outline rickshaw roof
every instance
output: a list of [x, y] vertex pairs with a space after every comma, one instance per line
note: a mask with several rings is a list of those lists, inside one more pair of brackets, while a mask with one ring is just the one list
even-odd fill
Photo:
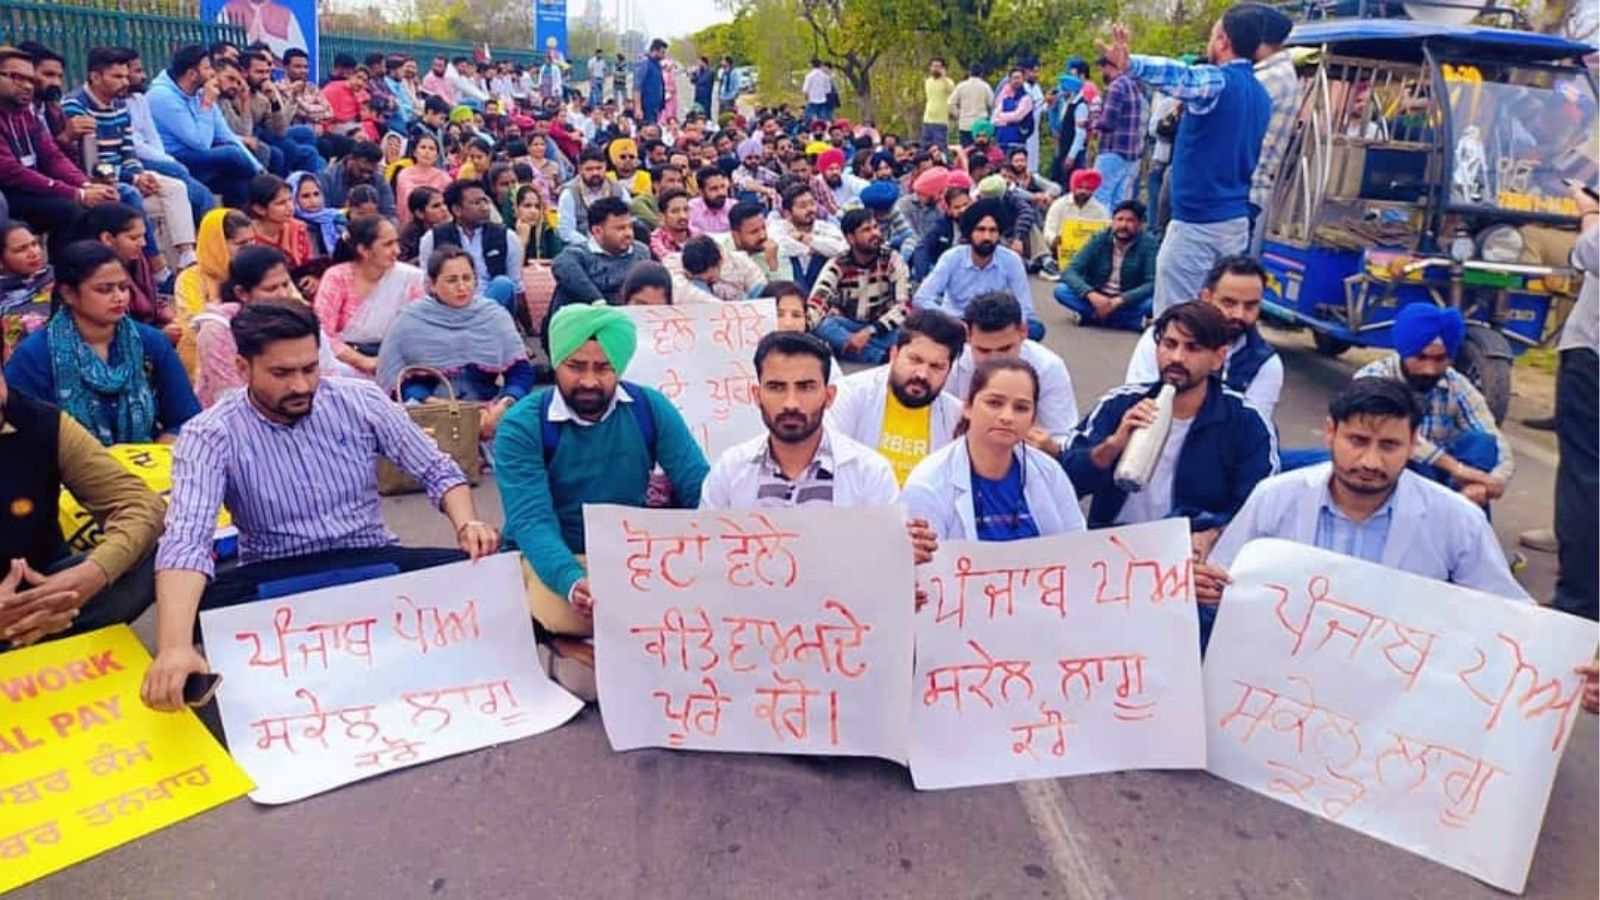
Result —
[[1285, 43], [1289, 46], [1320, 46], [1326, 44], [1363, 43], [1362, 51], [1385, 51], [1374, 55], [1414, 58], [1421, 56], [1420, 41], [1451, 50], [1483, 53], [1536, 62], [1579, 58], [1595, 52], [1595, 47], [1555, 35], [1476, 26], [1456, 26], [1412, 20], [1386, 19], [1343, 19], [1303, 23], [1296, 26]]

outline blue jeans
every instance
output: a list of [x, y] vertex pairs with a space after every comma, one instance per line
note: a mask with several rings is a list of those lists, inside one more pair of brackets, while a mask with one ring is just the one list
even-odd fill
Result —
[[826, 104], [814, 104], [808, 103], [805, 108], [805, 124], [809, 125], [810, 122], [820, 120], [831, 122], [831, 112], [829, 108]]
[[1326, 448], [1286, 448], [1280, 447], [1278, 453], [1280, 466], [1278, 471], [1285, 472], [1318, 464], [1331, 461], [1331, 454]]
[[259, 172], [259, 166], [254, 156], [244, 149], [233, 145], [213, 146], [205, 151], [196, 151], [186, 148], [177, 148], [172, 155], [189, 170], [190, 174], [222, 197], [228, 206], [244, 209], [248, 202], [247, 183]]
[[599, 106], [603, 103], [604, 81], [592, 81], [590, 84], [589, 98], [591, 106]]
[[1053, 295], [1057, 302], [1079, 314], [1081, 325], [1096, 325], [1109, 328], [1141, 332], [1150, 310], [1150, 302], [1148, 298], [1139, 303], [1127, 304], [1122, 305], [1104, 320], [1097, 319], [1093, 305], [1063, 282], [1055, 287]]
[[283, 157], [283, 165], [289, 173], [305, 171], [315, 174], [322, 172], [326, 167], [326, 163], [318, 152], [315, 145], [316, 136], [313, 130], [305, 126], [290, 127], [283, 136], [273, 134], [266, 130], [259, 130], [256, 137], [280, 151]]
[[196, 227], [206, 213], [217, 205], [217, 199], [210, 189], [190, 175], [185, 167], [176, 162], [158, 161], [154, 162], [145, 160], [141, 162], [146, 169], [180, 180], [185, 184]]
[[493, 300], [508, 310], [514, 312], [514, 300], [517, 289], [516, 283], [508, 276], [502, 275], [491, 278], [484, 286], [481, 293], [485, 298]]
[[1046, 332], [1046, 328], [1042, 321], [1030, 316], [1027, 320], [1027, 329], [1028, 339], [1041, 342]]
[[870, 326], [842, 316], [828, 316], [815, 327], [814, 333], [828, 344], [838, 359], [877, 365], [887, 362], [889, 349], [893, 346], [897, 332], [893, 331], [883, 334], [874, 333], [860, 353], [847, 352], [846, 344], [855, 334]]
[[1174, 219], [1169, 222], [1158, 252], [1153, 312], [1158, 315], [1177, 303], [1198, 299], [1206, 277], [1215, 262], [1224, 256], [1246, 252], [1249, 240], [1248, 219], [1242, 217], [1209, 223], [1191, 223]]
[[948, 124], [937, 124], [923, 123], [921, 127], [921, 137], [924, 148], [936, 145], [943, 147], [948, 146], [949, 128]]
[[1129, 160], [1116, 153], [1106, 152], [1099, 154], [1095, 160], [1094, 169], [1102, 175], [1102, 186], [1094, 193], [1094, 199], [1098, 201], [1109, 211], [1131, 195], [1137, 174], [1138, 160]]

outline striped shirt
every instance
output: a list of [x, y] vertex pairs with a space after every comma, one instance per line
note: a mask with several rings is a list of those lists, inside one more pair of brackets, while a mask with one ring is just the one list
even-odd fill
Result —
[[1282, 50], [1255, 65], [1256, 78], [1267, 92], [1272, 104], [1268, 127], [1262, 143], [1259, 161], [1252, 180], [1249, 202], [1259, 209], [1265, 209], [1270, 198], [1285, 149], [1292, 138], [1295, 123], [1300, 107], [1301, 87], [1299, 77], [1287, 50]]
[[908, 270], [903, 259], [885, 243], [878, 256], [865, 266], [859, 264], [851, 251], [828, 261], [819, 274], [810, 294], [808, 313], [813, 327], [828, 316], [841, 316], [859, 323], [871, 325], [877, 334], [887, 334], [897, 329], [907, 314], [911, 297], [908, 284]]
[[[1498, 452], [1498, 460], [1490, 475], [1504, 482], [1509, 482], [1515, 468], [1511, 446], [1498, 428], [1483, 396], [1467, 378], [1451, 367], [1429, 391], [1419, 397], [1424, 413], [1412, 454], [1413, 462], [1433, 465], [1460, 436], [1468, 432], [1478, 432], [1494, 436]], [[1355, 377], [1384, 377], [1405, 381], [1399, 354], [1391, 354], [1365, 366], [1356, 373]]]
[[[131, 117], [125, 101], [113, 100], [110, 106], [101, 107], [84, 86], [67, 96], [62, 103], [62, 110], [67, 117], [90, 116], [95, 120], [95, 163], [110, 163], [117, 171], [119, 180], [127, 181], [144, 170], [136, 154], [132, 134]], [[90, 175], [91, 161], [82, 157], [81, 140], [73, 154], [82, 169]]]
[[387, 457], [420, 482], [436, 505], [447, 490], [467, 482], [459, 467], [370, 381], [324, 377], [318, 385], [311, 412], [293, 425], [279, 425], [258, 412], [244, 391], [230, 392], [208, 410], [188, 422], [173, 453], [172, 486], [165, 533], [159, 545], [155, 567], [214, 573], [211, 549], [217, 512], [225, 504], [239, 532], [240, 563], [245, 564], [336, 550], [390, 546], [399, 542], [381, 518], [376, 476], [378, 457]]
[[790, 480], [772, 456], [770, 440], [764, 443], [765, 449], [760, 460], [756, 508], [790, 508], [811, 505], [834, 506], [834, 474], [835, 466], [830, 439], [825, 429], [823, 437], [813, 458], [798, 479]]
[[1318, 513], [1314, 544], [1318, 548], [1381, 565], [1394, 517], [1395, 493], [1391, 494], [1382, 507], [1362, 522], [1356, 522], [1340, 510], [1324, 486], [1324, 495]]

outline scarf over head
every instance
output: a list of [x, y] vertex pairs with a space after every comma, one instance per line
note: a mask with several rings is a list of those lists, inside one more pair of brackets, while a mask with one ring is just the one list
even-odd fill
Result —
[[1403, 359], [1417, 356], [1436, 339], [1443, 341], [1446, 352], [1452, 358], [1457, 354], [1465, 334], [1465, 322], [1459, 310], [1435, 306], [1430, 303], [1418, 302], [1403, 307], [1394, 319], [1392, 336], [1395, 349]]
[[[153, 440], [156, 405], [153, 390], [145, 374], [145, 357], [143, 345], [134, 321], [126, 316], [117, 323], [106, 360], [102, 360], [83, 339], [68, 309], [63, 308], [54, 315], [47, 326], [52, 375], [56, 392], [55, 401], [60, 408], [107, 446], [120, 443], [146, 443]], [[108, 399], [112, 406], [108, 417], [105, 403]]]
[[637, 344], [636, 327], [632, 319], [614, 307], [608, 306], [602, 300], [590, 305], [575, 304], [561, 307], [552, 317], [550, 324], [550, 353], [553, 366], [558, 366], [590, 339], [595, 340], [618, 373], [625, 371], [635, 352]]
[[296, 218], [318, 233], [321, 239], [321, 243], [326, 252], [331, 253], [337, 244], [346, 225], [345, 216], [339, 210], [326, 207], [316, 212], [311, 212], [304, 209], [299, 202], [299, 193], [302, 182], [307, 178], [315, 180], [316, 176], [309, 172], [301, 171], [291, 174], [288, 180], [294, 200], [294, 213]]
[[197, 231], [196, 250], [196, 263], [202, 277], [206, 302], [215, 302], [222, 282], [227, 278], [231, 257], [231, 253], [224, 229], [224, 221], [230, 210], [219, 206], [205, 214]]
[[427, 366], [450, 376], [470, 367], [501, 374], [518, 362], [527, 358], [527, 351], [508, 312], [497, 303], [478, 295], [464, 307], [456, 308], [429, 296], [403, 308], [384, 338], [377, 383], [386, 390], [392, 389], [405, 366]]

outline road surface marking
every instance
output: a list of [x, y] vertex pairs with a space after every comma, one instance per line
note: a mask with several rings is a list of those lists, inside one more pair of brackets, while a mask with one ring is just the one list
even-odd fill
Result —
[[1070, 813], [1063, 793], [1055, 779], [1019, 782], [1015, 785], [1026, 813], [1049, 854], [1051, 863], [1067, 894], [1075, 900], [1117, 900], [1119, 894], [1109, 875], [1101, 868], [1084, 838], [1090, 831], [1089, 827]]

